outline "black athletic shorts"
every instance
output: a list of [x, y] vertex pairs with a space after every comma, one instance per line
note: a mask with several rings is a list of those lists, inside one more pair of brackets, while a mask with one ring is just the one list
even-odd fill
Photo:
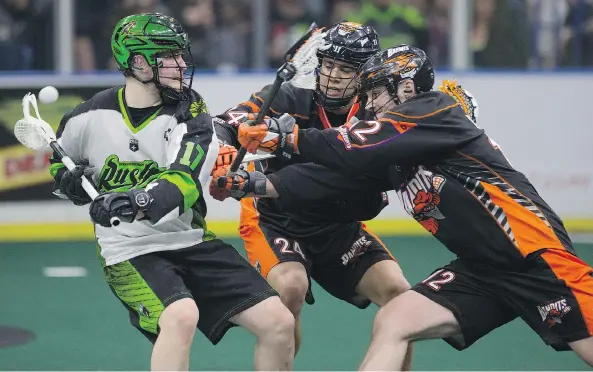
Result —
[[[343, 228], [331, 234], [323, 234], [310, 238], [296, 238], [287, 232], [260, 221], [255, 211], [248, 216], [250, 210], [243, 208], [241, 221], [240, 234], [245, 244], [248, 260], [266, 279], [270, 270], [280, 262], [299, 262], [303, 264], [312, 279], [333, 296], [361, 308], [369, 307], [370, 301], [356, 293], [356, 287], [368, 269], [376, 263], [385, 260], [395, 260], [381, 240], [360, 222], [345, 223]], [[310, 289], [306, 299], [308, 304], [313, 304], [315, 300]]]
[[458, 350], [465, 349], [486, 334], [518, 317], [522, 318], [541, 338], [548, 345], [559, 351], [570, 349], [567, 343], [590, 337], [593, 333], [593, 269], [577, 257], [564, 250], [542, 250], [531, 255], [525, 259], [524, 266], [519, 270], [511, 271], [492, 268], [472, 261], [458, 259], [437, 270], [427, 278], [413, 287], [412, 289], [453, 312], [462, 329], [462, 337], [453, 337], [445, 340]]
[[206, 241], [185, 249], [149, 253], [111, 266], [104, 266], [104, 276], [112, 291], [129, 311], [131, 323], [137, 328], [151, 341], [155, 341], [159, 331], [158, 323], [160, 315], [168, 305], [180, 299], [191, 298], [195, 301], [199, 310], [198, 328], [214, 345], [220, 341], [228, 329], [234, 326], [229, 319], [269, 297], [278, 295], [269, 285], [232, 246], [216, 239], [210, 241]]

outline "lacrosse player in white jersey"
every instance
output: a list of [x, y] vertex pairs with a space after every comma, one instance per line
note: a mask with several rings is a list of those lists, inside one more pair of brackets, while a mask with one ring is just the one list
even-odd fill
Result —
[[[72, 172], [56, 159], [52, 161], [51, 172], [56, 181], [56, 193], [64, 195], [78, 205], [90, 204], [90, 215], [95, 224], [95, 231], [106, 280], [111, 290], [128, 310], [132, 324], [154, 343], [151, 360], [152, 370], [188, 370], [189, 356], [196, 327], [215, 345], [233, 325], [243, 326], [256, 336], [255, 370], [291, 370], [294, 351], [294, 317], [267, 283], [233, 247], [216, 238], [206, 227], [204, 189], [220, 150], [210, 115], [202, 98], [191, 89], [193, 61], [186, 33], [176, 19], [160, 14], [138, 14], [123, 18], [116, 26], [111, 41], [113, 55], [125, 79], [125, 85], [103, 91], [78, 106], [62, 119], [57, 135], [61, 146], [79, 166]], [[94, 200], [87, 196], [81, 185], [82, 174], [91, 177], [101, 194]], [[115, 217], [123, 222], [116, 227], [109, 222]]]

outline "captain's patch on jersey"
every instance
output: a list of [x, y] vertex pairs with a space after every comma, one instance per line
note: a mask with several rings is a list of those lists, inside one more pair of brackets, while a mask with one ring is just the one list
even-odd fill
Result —
[[130, 139], [129, 142], [129, 149], [134, 152], [138, 151], [139, 149], [139, 143], [137, 139]]

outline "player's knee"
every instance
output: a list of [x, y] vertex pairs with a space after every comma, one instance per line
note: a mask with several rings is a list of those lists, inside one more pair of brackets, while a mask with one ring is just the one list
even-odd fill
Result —
[[403, 275], [402, 275], [388, 282], [384, 283], [378, 292], [378, 296], [377, 305], [381, 307], [383, 306], [396, 297], [410, 289], [411, 287], [410, 283], [407, 281]]
[[272, 309], [267, 316], [269, 317], [268, 328], [263, 336], [281, 342], [289, 342], [294, 340], [295, 317], [287, 307], [280, 303]]
[[186, 337], [193, 340], [193, 338], [199, 318], [199, 312], [196, 303], [191, 299], [187, 298], [175, 302], [166, 307], [161, 315], [159, 321], [160, 331], [173, 332], [179, 335], [179, 337]]
[[[253, 327], [253, 331], [259, 339], [275, 340], [275, 342], [286, 342], [289, 344], [294, 341], [295, 317], [287, 307], [280, 301], [278, 297], [272, 297], [265, 300], [261, 304], [259, 313], [257, 317], [257, 326]], [[260, 309], [265, 309], [265, 312], [264, 312]]]
[[593, 337], [588, 338], [577, 341], [569, 343], [569, 345], [576, 354], [585, 362], [590, 366], [593, 367]]
[[409, 333], [407, 330], [406, 323], [403, 318], [396, 315], [389, 306], [382, 306], [376, 313], [374, 321], [374, 334], [381, 333], [382, 335], [394, 340], [409, 340]]
[[305, 269], [301, 270], [288, 270], [278, 271], [277, 274], [272, 277], [268, 275], [268, 280], [270, 283], [278, 292], [282, 301], [289, 310], [295, 315], [299, 313], [304, 303], [309, 286], [309, 281]]

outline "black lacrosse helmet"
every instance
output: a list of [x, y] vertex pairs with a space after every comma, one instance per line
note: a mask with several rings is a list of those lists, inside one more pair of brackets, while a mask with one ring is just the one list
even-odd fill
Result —
[[432, 90], [434, 83], [434, 69], [431, 62], [424, 51], [419, 48], [409, 45], [402, 44], [382, 51], [378, 53], [366, 62], [361, 68], [359, 72], [359, 96], [366, 99], [366, 93], [376, 87], [385, 86], [388, 90], [390, 94], [396, 101], [399, 104], [397, 97], [397, 89], [399, 82], [408, 79], [412, 79], [415, 85], [416, 93], [428, 92]]
[[316, 95], [318, 104], [325, 108], [338, 108], [347, 106], [356, 95], [356, 91], [352, 94], [345, 96], [346, 92], [351, 85], [355, 87], [356, 82], [355, 74], [349, 83], [342, 97], [328, 97], [328, 87], [322, 87], [319, 83], [319, 78], [322, 73], [321, 66], [324, 58], [341, 61], [353, 66], [358, 71], [366, 61], [380, 50], [379, 43], [379, 36], [372, 26], [366, 26], [353, 22], [341, 21], [330, 27], [326, 32], [325, 41], [326, 45], [318, 50], [317, 54], [320, 62], [318, 72]]

